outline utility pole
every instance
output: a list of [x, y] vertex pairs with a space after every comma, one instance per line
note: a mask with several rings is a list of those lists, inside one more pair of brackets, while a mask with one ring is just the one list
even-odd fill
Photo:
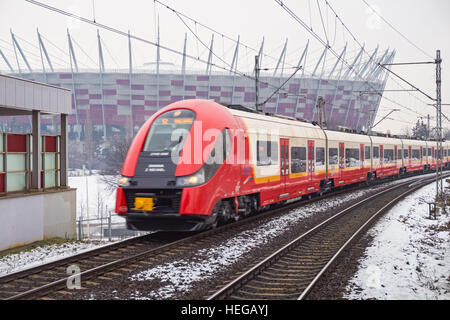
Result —
[[322, 96], [319, 96], [317, 104], [318, 122], [320, 127], [322, 128], [326, 128], [326, 122], [324, 109], [325, 101]]
[[441, 64], [442, 60], [440, 54], [440, 50], [437, 50], [435, 64], [436, 62], [436, 110], [437, 116], [436, 135], [438, 155], [437, 159], [438, 163], [436, 171], [436, 202], [442, 199], [443, 192], [442, 169], [443, 152], [442, 151], [442, 128], [441, 91]]
[[259, 109], [259, 74], [260, 70], [259, 63], [259, 55], [256, 55], [255, 58], [255, 96], [256, 94], [255, 101], [256, 110], [258, 113]]

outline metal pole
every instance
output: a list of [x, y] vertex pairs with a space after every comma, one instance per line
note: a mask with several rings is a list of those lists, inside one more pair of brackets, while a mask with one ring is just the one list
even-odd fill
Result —
[[437, 124], [436, 129], [437, 133], [436, 135], [438, 155], [438, 165], [436, 171], [436, 201], [441, 200], [443, 191], [442, 172], [442, 155], [443, 157], [442, 150], [442, 123], [441, 100], [441, 62], [442, 62], [440, 54], [440, 50], [437, 50], [436, 55], [436, 100]]
[[111, 241], [112, 237], [112, 229], [111, 216], [111, 212], [109, 211], [108, 223], [109, 229], [109, 241]]
[[255, 96], [255, 101], [256, 111], [259, 111], [259, 74], [260, 70], [259, 63], [259, 55], [255, 56]]

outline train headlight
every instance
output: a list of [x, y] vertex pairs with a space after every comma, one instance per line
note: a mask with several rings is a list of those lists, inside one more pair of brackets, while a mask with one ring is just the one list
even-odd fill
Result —
[[130, 185], [130, 179], [131, 178], [122, 176], [119, 180], [119, 187], [126, 187]]
[[205, 173], [204, 168], [201, 168], [201, 169], [192, 175], [182, 177], [178, 177], [176, 181], [176, 185], [179, 187], [185, 187], [196, 186], [205, 183]]

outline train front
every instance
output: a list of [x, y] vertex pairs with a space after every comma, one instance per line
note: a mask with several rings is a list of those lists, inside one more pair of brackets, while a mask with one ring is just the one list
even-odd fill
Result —
[[196, 100], [184, 100], [170, 105], [157, 112], [142, 126], [131, 145], [124, 163], [116, 197], [116, 213], [126, 218], [127, 229], [138, 230], [193, 231], [205, 229], [215, 223], [215, 217], [211, 215], [214, 206], [224, 195], [233, 193], [234, 185], [233, 181], [239, 179], [239, 169], [225, 161], [231, 150], [232, 133], [236, 127], [236, 122], [228, 109], [212, 101]]

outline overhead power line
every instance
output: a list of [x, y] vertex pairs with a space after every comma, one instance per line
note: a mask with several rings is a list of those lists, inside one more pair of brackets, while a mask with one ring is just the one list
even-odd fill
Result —
[[365, 0], [362, 0], [366, 6], [370, 8], [374, 14], [378, 16], [381, 19], [392, 29], [398, 34], [405, 40], [413, 46], [418, 50], [428, 57], [434, 59], [434, 57], [421, 48], [413, 42], [401, 32], [396, 28], [380, 14]]

